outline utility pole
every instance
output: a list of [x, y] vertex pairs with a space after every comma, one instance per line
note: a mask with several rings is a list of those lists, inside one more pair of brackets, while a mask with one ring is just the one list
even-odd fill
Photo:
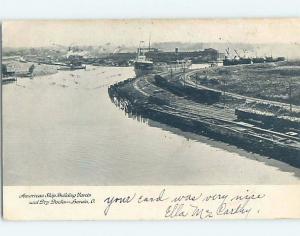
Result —
[[183, 74], [184, 84], [184, 88], [186, 85], [186, 83], [185, 78], [186, 80], [185, 73], [185, 62], [183, 62]]
[[289, 85], [288, 89], [289, 101], [290, 108], [290, 112], [292, 112], [292, 82], [290, 81], [288, 81], [288, 85]]
[[223, 87], [223, 98], [224, 96], [223, 100], [224, 104], [224, 108], [225, 110], [226, 102], [226, 79], [224, 76]]

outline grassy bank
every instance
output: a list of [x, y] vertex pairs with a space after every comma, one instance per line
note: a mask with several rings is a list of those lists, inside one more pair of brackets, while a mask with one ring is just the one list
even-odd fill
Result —
[[10, 61], [4, 64], [7, 64], [8, 69], [16, 72], [16, 75], [28, 72], [29, 69], [31, 65], [35, 65], [34, 66], [33, 76], [40, 76], [53, 74], [57, 73], [57, 66], [50, 65], [46, 65], [34, 63], [26, 62]]
[[[296, 105], [300, 105], [300, 62], [281, 62], [279, 63], [270, 63], [246, 65], [242, 65], [222, 67], [204, 69], [199, 72], [192, 78], [195, 82], [213, 88], [221, 90], [227, 89], [226, 91], [252, 97], [287, 103], [291, 102]], [[289, 95], [290, 91], [291, 87], [291, 100]]]

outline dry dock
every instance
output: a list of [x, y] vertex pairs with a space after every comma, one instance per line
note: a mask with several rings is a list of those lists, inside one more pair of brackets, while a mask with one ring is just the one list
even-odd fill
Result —
[[202, 135], [227, 143], [231, 144], [249, 151], [265, 155], [270, 157], [290, 164], [296, 167], [300, 167], [300, 139], [298, 135], [287, 134], [287, 132], [272, 129], [268, 129], [263, 126], [256, 125], [239, 120], [233, 108], [223, 106], [221, 92], [207, 88], [196, 86], [191, 82], [190, 77], [198, 71], [196, 69], [184, 74], [180, 73], [173, 73], [172, 76], [168, 73], [163, 73], [155, 75], [151, 75], [130, 79], [116, 84], [109, 87], [108, 91], [111, 99], [116, 105], [128, 113], [157, 121], [180, 129], [183, 131], [191, 132]]

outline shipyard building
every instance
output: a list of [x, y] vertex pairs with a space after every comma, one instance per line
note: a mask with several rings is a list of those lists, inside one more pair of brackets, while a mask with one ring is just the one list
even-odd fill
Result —
[[157, 50], [146, 52], [146, 56], [154, 62], [173, 62], [179, 60], [189, 59], [190, 60], [194, 63], [203, 63], [211, 61], [215, 61], [219, 60], [224, 56], [222, 54], [218, 52], [218, 50], [211, 48], [205, 49], [201, 51], [179, 51], [177, 47], [173, 52], [166, 52]]

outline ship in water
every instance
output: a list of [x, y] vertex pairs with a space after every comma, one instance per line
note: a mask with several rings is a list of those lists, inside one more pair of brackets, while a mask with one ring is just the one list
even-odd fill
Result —
[[81, 55], [69, 55], [65, 60], [66, 62], [62, 64], [60, 64], [61, 66], [57, 69], [60, 70], [73, 70], [86, 69], [86, 66], [82, 64], [83, 58]]
[[135, 61], [134, 62], [134, 70], [137, 78], [138, 77], [147, 74], [152, 73], [154, 69], [154, 64], [151, 60], [147, 59], [143, 50], [143, 48], [139, 47], [137, 52], [137, 56]]
[[60, 70], [64, 70], [68, 71], [69, 70], [73, 70], [86, 69], [86, 66], [81, 64], [82, 63], [77, 63], [75, 64], [68, 64], [62, 65], [57, 69]]
[[[223, 61], [223, 65], [226, 66], [234, 65], [245, 64], [252, 64], [253, 62], [251, 58], [244, 56], [246, 55], [242, 56], [240, 55], [237, 50], [234, 49], [235, 54], [236, 54], [232, 60], [230, 57], [230, 55], [229, 48], [225, 49], [225, 50], [227, 54], [225, 57], [225, 59]], [[247, 50], [244, 50], [244, 54], [246, 51]]]
[[[275, 62], [281, 62], [286, 60], [285, 57], [279, 57], [273, 58], [272, 56], [268, 57], [257, 57], [252, 58], [244, 56], [245, 57], [240, 56], [238, 52], [234, 48], [234, 50], [236, 54], [232, 60], [230, 57], [229, 48], [225, 49], [225, 50], [227, 54], [225, 57], [225, 59], [223, 61], [223, 65], [226, 66], [236, 65], [245, 64], [254, 64], [258, 63]], [[246, 51], [245, 49], [244, 52]]]
[[192, 61], [188, 59], [182, 60], [171, 61], [167, 63], [163, 62], [159, 63], [155, 63], [150, 59], [146, 57], [145, 52], [146, 51], [151, 51], [150, 42], [148, 48], [143, 48], [139, 47], [137, 51], [137, 56], [135, 61], [134, 62], [134, 69], [136, 76], [137, 77], [153, 73], [165, 72], [170, 71], [174, 72], [179, 71], [183, 71], [191, 67], [192, 63]]

